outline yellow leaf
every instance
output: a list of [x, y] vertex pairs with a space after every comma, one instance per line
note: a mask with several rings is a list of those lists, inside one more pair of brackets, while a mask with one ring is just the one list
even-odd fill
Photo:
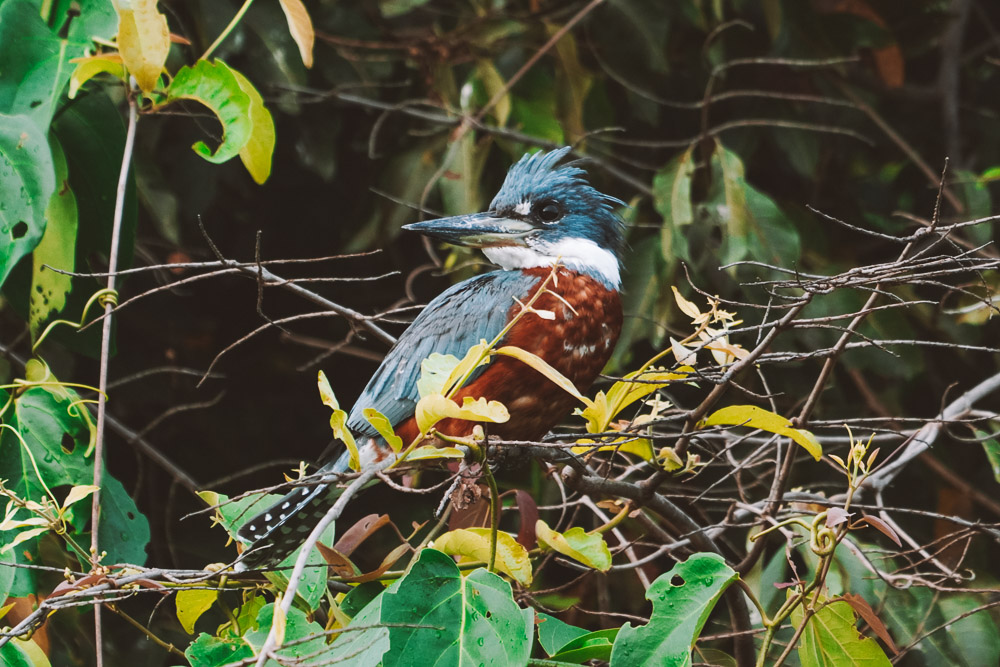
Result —
[[457, 382], [461, 380], [475, 368], [484, 363], [489, 363], [489, 358], [487, 352], [489, 345], [484, 339], [479, 343], [471, 347], [461, 361], [452, 368], [447, 378], [443, 383], [439, 393], [446, 395], [450, 394]]
[[601, 535], [596, 533], [592, 534], [586, 532], [580, 527], [572, 527], [564, 533], [560, 533], [550, 528], [543, 520], [539, 519], [536, 523], [536, 534], [538, 542], [541, 547], [550, 549], [569, 557], [587, 566], [603, 572], [609, 570], [611, 566], [611, 555], [606, 543]]
[[693, 320], [698, 320], [702, 315], [697, 306], [692, 302], [683, 297], [675, 286], [671, 286], [676, 303], [681, 311]]
[[15, 535], [12, 541], [4, 545], [0, 550], [0, 554], [5, 553], [11, 550], [17, 545], [25, 541], [44, 533], [48, 531], [48, 527], [41, 527], [25, 530]]
[[322, 402], [329, 407], [334, 410], [340, 409], [339, 403], [336, 398], [334, 393], [324, 372], [321, 369], [318, 373], [318, 387]]
[[532, 353], [514, 346], [505, 346], [495, 351], [496, 354], [513, 357], [524, 363], [540, 373], [562, 389], [588, 406], [592, 404], [590, 400], [581, 394], [572, 382], [543, 359]]
[[696, 351], [684, 346], [683, 344], [672, 337], [670, 337], [671, 347], [671, 351], [678, 364], [695, 366], [697, 357]]
[[276, 648], [283, 646], [286, 631], [286, 626], [287, 618], [286, 613], [282, 605], [282, 596], [279, 592], [274, 603], [272, 627], [274, 631], [276, 643]]
[[89, 485], [81, 485], [72, 487], [69, 493], [63, 503], [62, 507], [67, 508], [77, 502], [89, 496], [99, 489], [99, 486]]
[[461, 361], [453, 355], [433, 352], [420, 363], [421, 373], [417, 383], [418, 395], [422, 397], [434, 393], [444, 394], [444, 387], [451, 374]]
[[[472, 561], [489, 562], [491, 529], [487, 528], [468, 528], [447, 532], [434, 540], [433, 547], [447, 554], [461, 556]], [[496, 549], [496, 568], [525, 586], [529, 586], [532, 581], [532, 567], [527, 550], [508, 533], [498, 530]]]
[[185, 589], [178, 592], [175, 599], [177, 617], [181, 625], [188, 634], [194, 634], [194, 627], [199, 617], [213, 605], [218, 596], [218, 590], [194, 589]]
[[461, 407], [450, 399], [440, 394], [431, 394], [420, 399], [416, 407], [415, 415], [420, 433], [425, 433], [441, 419], [452, 418], [481, 422], [504, 423], [509, 419], [509, 414], [505, 406], [497, 401], [488, 401], [484, 397], [475, 400], [470, 397], [464, 397]]
[[312, 22], [306, 9], [301, 0], [280, 0], [280, 4], [288, 22], [290, 32], [299, 49], [301, 58], [306, 68], [311, 68], [313, 63], [313, 49], [315, 36]]
[[271, 114], [265, 106], [261, 95], [249, 80], [241, 73], [231, 67], [230, 69], [240, 88], [250, 99], [249, 115], [251, 124], [251, 134], [247, 143], [240, 149], [239, 156], [246, 169], [257, 184], [263, 184], [270, 176], [273, 154], [276, 141], [276, 134], [274, 122]]
[[101, 73], [108, 73], [120, 79], [125, 79], [125, 69], [120, 53], [105, 53], [92, 56], [78, 58], [71, 61], [77, 65], [70, 79], [69, 90], [69, 98], [74, 99], [81, 86], [91, 78]]
[[438, 459], [461, 459], [465, 457], [465, 453], [460, 449], [453, 447], [443, 447], [439, 448], [431, 445], [426, 445], [415, 448], [406, 458], [407, 461], [427, 460]]
[[718, 425], [744, 426], [763, 430], [790, 438], [802, 447], [818, 461], [821, 457], [823, 452], [821, 445], [812, 433], [806, 430], [793, 428], [789, 419], [755, 406], [747, 405], [737, 405], [720, 409], [699, 423], [699, 428]]
[[348, 414], [340, 408], [339, 404], [324, 372], [318, 371], [318, 387], [322, 402], [332, 409], [330, 424], [334, 437], [342, 441], [348, 450], [349, 454], [349, 464], [352, 470], [358, 471], [360, 467], [360, 459], [358, 449], [353, 435], [346, 425]]
[[[603, 444], [596, 448], [596, 451], [613, 451], [632, 454], [648, 461], [655, 461], [656, 457], [650, 441], [645, 438], [620, 438], [611, 443]], [[589, 439], [577, 439], [578, 446], [571, 447], [572, 453], [580, 455], [593, 452], [597, 443]]]
[[670, 447], [665, 447], [660, 450], [658, 458], [662, 460], [662, 466], [667, 472], [672, 472], [683, 468], [684, 464], [674, 449]]
[[141, 90], [146, 93], [153, 91], [163, 70], [170, 48], [170, 38], [166, 17], [156, 9], [157, 0], [118, 0], [115, 5], [119, 15], [119, 22], [117, 44], [126, 68], [135, 78]]
[[377, 410], [373, 408], [365, 408], [362, 413], [366, 419], [386, 441], [395, 453], [401, 452], [403, 443], [401, 438], [395, 434], [393, 427], [387, 418]]

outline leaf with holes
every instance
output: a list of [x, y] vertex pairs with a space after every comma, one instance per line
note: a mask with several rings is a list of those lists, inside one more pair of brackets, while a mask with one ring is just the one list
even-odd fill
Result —
[[[808, 620], [797, 647], [799, 659], [803, 667], [824, 667], [828, 665], [876, 667], [889, 667], [891, 663], [880, 646], [873, 639], [861, 636], [856, 626], [856, 618], [850, 604], [844, 601], [835, 601], [824, 605]], [[797, 627], [803, 623], [805, 617], [802, 606], [798, 604], [792, 612], [790, 620]], [[788, 591], [788, 595], [793, 595], [793, 591]]]
[[380, 621], [386, 624], [401, 624], [390, 628], [390, 649], [383, 657], [384, 666], [441, 664], [522, 665], [528, 661], [532, 645], [534, 613], [529, 609], [521, 609], [514, 600], [510, 585], [500, 577], [480, 568], [463, 577], [451, 557], [433, 549], [424, 549], [408, 573], [381, 596]]
[[[461, 556], [473, 561], [489, 562], [491, 529], [487, 528], [469, 528], [450, 531], [434, 539], [432, 547], [449, 555]], [[530, 586], [532, 579], [532, 566], [526, 549], [516, 541], [512, 535], [503, 531], [497, 531], [496, 568], [525, 586]]]
[[653, 603], [653, 613], [648, 624], [636, 628], [627, 622], [618, 633], [611, 656], [611, 667], [631, 665], [654, 665], [688, 666], [692, 664], [691, 655], [692, 648], [711, 612], [726, 589], [739, 576], [725, 562], [722, 557], [710, 552], [692, 555], [687, 561], [676, 564], [670, 571], [659, 576], [646, 592], [646, 598]]
[[600, 571], [607, 571], [611, 566], [611, 555], [607, 545], [600, 533], [588, 533], [578, 526], [573, 527], [563, 533], [556, 531], [549, 527], [545, 521], [539, 519], [536, 523], [536, 534], [538, 542], [541, 547], [550, 549]]
[[16, 263], [38, 245], [46, 229], [45, 212], [55, 188], [55, 169], [45, 131], [26, 116], [6, 116], [0, 113], [0, 286], [4, 283]]

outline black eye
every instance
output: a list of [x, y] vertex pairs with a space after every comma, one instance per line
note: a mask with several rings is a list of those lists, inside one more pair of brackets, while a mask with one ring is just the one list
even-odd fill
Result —
[[562, 217], [562, 209], [557, 203], [550, 201], [542, 202], [536, 207], [535, 212], [539, 219], [545, 223], [553, 223]]

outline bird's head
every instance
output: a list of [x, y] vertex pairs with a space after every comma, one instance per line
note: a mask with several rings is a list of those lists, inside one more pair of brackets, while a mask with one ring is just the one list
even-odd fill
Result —
[[611, 288], [618, 289], [620, 285], [619, 259], [624, 243], [623, 223], [612, 207], [625, 203], [597, 191], [586, 182], [584, 170], [571, 164], [555, 166], [571, 149], [565, 147], [549, 152], [526, 155], [510, 168], [503, 185], [486, 212], [451, 217], [411, 224], [404, 227], [453, 244], [481, 248], [489, 259], [506, 269], [527, 268], [552, 265], [557, 259], [566, 267], [592, 276]]

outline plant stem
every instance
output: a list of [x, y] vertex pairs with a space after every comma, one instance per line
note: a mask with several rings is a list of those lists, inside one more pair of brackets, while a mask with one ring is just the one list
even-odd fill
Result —
[[500, 512], [499, 492], [497, 484], [485, 458], [482, 464], [483, 475], [486, 479], [489, 487], [490, 493], [491, 530], [490, 537], [490, 552], [487, 571], [495, 572], [495, 567], [497, 544], [497, 536], [499, 528]]
[[[98, 401], [94, 459], [93, 485], [97, 487], [92, 496], [91, 529], [91, 564], [96, 570], [99, 560], [99, 532], [101, 488], [104, 464], [104, 435], [106, 404], [106, 395], [112, 319], [110, 315], [115, 301], [112, 297], [102, 299], [105, 312], [102, 331], [98, 392]], [[127, 94], [129, 108], [127, 132], [117, 188], [109, 260], [107, 289], [112, 292], [115, 288], [121, 227], [124, 209], [124, 202], [134, 145], [138, 114], [135, 96], [135, 79], [130, 77], [130, 85]], [[98, 667], [103, 667], [101, 605], [95, 605], [95, 662]]]
[[207, 60], [211, 55], [229, 35], [235, 28], [241, 20], [254, 0], [246, 0], [230, 22], [223, 31], [209, 47], [201, 57], [200, 60]]

